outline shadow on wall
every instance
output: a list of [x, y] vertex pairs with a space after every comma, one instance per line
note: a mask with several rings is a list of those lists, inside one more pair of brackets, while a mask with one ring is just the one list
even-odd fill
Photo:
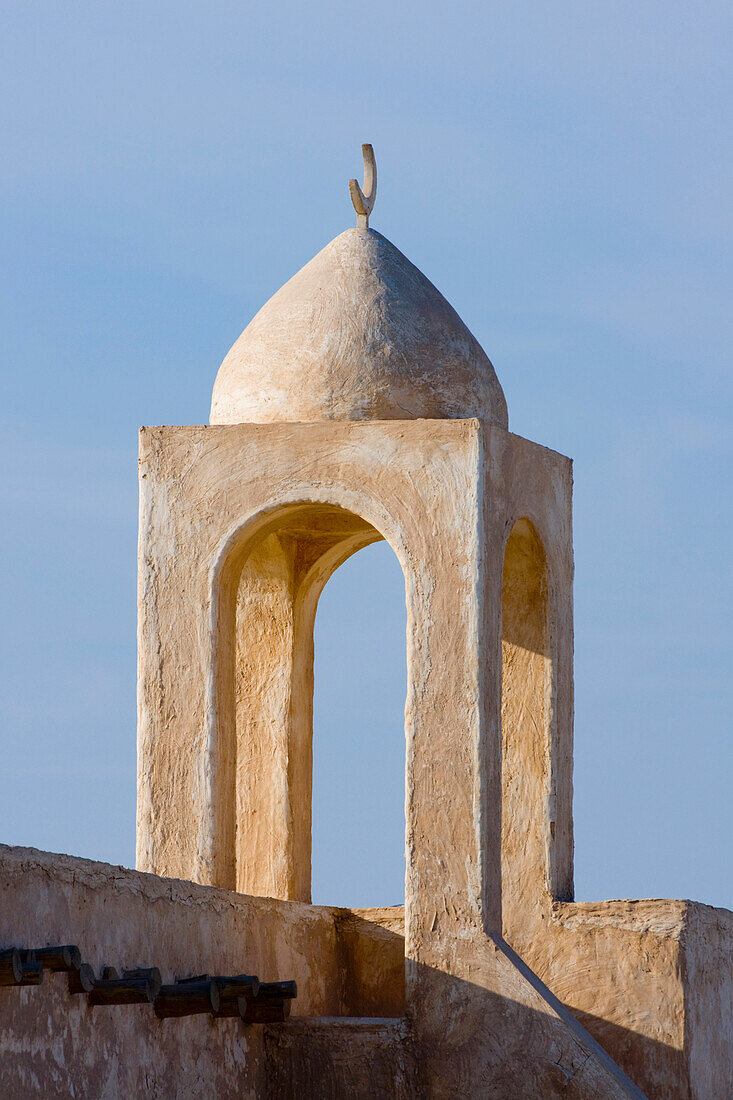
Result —
[[337, 970], [341, 977], [339, 997], [341, 1015], [348, 1017], [403, 1018], [405, 1011], [405, 969], [404, 906], [359, 912], [345, 909], [336, 911], [334, 920], [336, 936]]
[[684, 1053], [676, 1048], [594, 1015], [576, 1010], [573, 1013], [582, 1025], [611, 1055], [630, 1077], [639, 1084], [650, 1100], [687, 1100], [692, 1095], [685, 1081], [687, 1071]]
[[[441, 1037], [435, 1048], [416, 1051], [418, 1095], [481, 1096], [483, 1100], [507, 1100], [514, 1097], [530, 1100], [549, 1100], [554, 1097], [601, 1100], [640, 1099], [644, 1094], [623, 1084], [623, 1077], [605, 1050], [593, 1056], [579, 1026], [575, 1035], [567, 1023], [547, 1012], [517, 1001], [512, 997], [418, 964], [414, 970], [422, 1001], [429, 1000], [432, 1010], [431, 1032]], [[441, 1080], [448, 1086], [441, 1092]]]
[[311, 1095], [321, 1098], [364, 1098], [370, 1100], [405, 1100], [409, 1098], [481, 1096], [482, 1100], [507, 1100], [516, 1096], [532, 1100], [591, 1100], [613, 1100], [646, 1095], [649, 1100], [687, 1100], [689, 1093], [684, 1085], [679, 1052], [602, 1021], [586, 1021], [626, 1054], [626, 1073], [648, 1090], [622, 1084], [623, 1076], [601, 1057], [591, 1057], [581, 1039], [550, 1015], [432, 968], [417, 965], [416, 978], [439, 1028], [442, 1041], [421, 1047], [407, 1019], [295, 1017], [285, 1024], [265, 1027], [266, 1076], [271, 1097]]
[[[570, 1083], [580, 1075], [587, 1055], [578, 1042], [576, 1057], [554, 1061], [546, 1059], [546, 1046], [535, 1047], [540, 1013], [515, 1001], [429, 967], [416, 964], [417, 985], [428, 982], [430, 1004], [448, 1006], [442, 1028], [460, 1084], [469, 1096], [480, 1084], [483, 1096], [506, 1099], [517, 1094], [517, 1062], [526, 1061], [529, 1053], [537, 1064], [527, 1080], [528, 1096], [574, 1096]], [[335, 1019], [311, 1040], [298, 1052], [298, 1040], [288, 1030], [299, 1018], [293, 1018], [287, 1028], [268, 1031], [273, 1049], [284, 1062], [276, 1067], [276, 1074], [299, 1073], [304, 1059], [309, 1062], [322, 1042], [326, 1051], [363, 1026], [357, 1020], [377, 1017], [382, 1023], [369, 1041], [381, 1050], [374, 1064], [382, 1067], [369, 1087], [376, 1089], [385, 1066], [397, 1067], [397, 1052], [387, 1055], [398, 1033], [387, 1024], [397, 1025], [405, 1010], [405, 980], [404, 937], [399, 930], [404, 915], [401, 907], [360, 914], [345, 909], [336, 919], [339, 968], [344, 977], [341, 993], [342, 1017]], [[651, 1100], [688, 1100], [684, 1054], [680, 1050], [594, 1015], [573, 1011], [572, 1015]], [[331, 1065], [322, 1071], [327, 1075], [313, 1087], [335, 1089], [317, 1095], [361, 1095], [347, 1091], [339, 1093], [339, 1068]], [[421, 1095], [388, 1091], [363, 1094], [377, 1096]], [[316, 1026], [316, 1018], [301, 1018], [302, 1026]], [[484, 1060], [479, 1064], [476, 1051], [484, 1051]], [[420, 1062], [429, 1055], [417, 1051]]]

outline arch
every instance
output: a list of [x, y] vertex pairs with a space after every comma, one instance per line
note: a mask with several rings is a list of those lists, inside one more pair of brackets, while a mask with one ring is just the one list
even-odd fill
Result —
[[[310, 901], [313, 680], [313, 632], [318, 599], [332, 572], [361, 548], [386, 537], [369, 519], [376, 517], [391, 535], [389, 520], [369, 502], [361, 502], [360, 512], [336, 502], [299, 497], [279, 503], [248, 518], [225, 537], [211, 572], [211, 670], [207, 703], [207, 734], [200, 763], [200, 789], [204, 807], [198, 857], [209, 881], [247, 893]], [[397, 540], [388, 539], [407, 577]]]
[[549, 578], [544, 545], [533, 522], [525, 516], [515, 521], [505, 545], [502, 580], [502, 631], [501, 752], [502, 796], [501, 850], [502, 918], [504, 932], [515, 940], [518, 926], [535, 919], [537, 909], [552, 892], [552, 851], [555, 825], [551, 808], [553, 753], [553, 716], [554, 664], [551, 644]]
[[331, 575], [318, 600], [314, 634], [314, 678], [312, 824], [312, 901], [322, 904], [347, 904], [351, 909], [402, 905], [405, 897], [405, 794], [406, 746], [404, 734], [406, 689], [404, 577], [391, 547], [383, 540], [357, 551]]

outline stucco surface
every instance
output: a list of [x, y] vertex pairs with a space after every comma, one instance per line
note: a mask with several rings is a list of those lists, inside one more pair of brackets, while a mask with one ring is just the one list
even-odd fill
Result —
[[[476, 555], [478, 433], [473, 422], [418, 421], [399, 422], [146, 429], [141, 436], [141, 523], [139, 611], [139, 770], [138, 866], [232, 887], [236, 879], [236, 799], [236, 683], [233, 656], [238, 591], [245, 567], [271, 533], [284, 534], [296, 524], [315, 542], [325, 507], [358, 518], [370, 539], [376, 530], [392, 544], [405, 572], [408, 613], [408, 660], [412, 669], [406, 715], [408, 762], [413, 756], [415, 735], [427, 746], [431, 729], [442, 730], [441, 720], [455, 708], [456, 726], [476, 724], [475, 609], [473, 602]], [[284, 851], [291, 864], [282, 881], [288, 886], [306, 877], [296, 861], [309, 859], [309, 830], [295, 830], [294, 807], [310, 803], [306, 756], [298, 740], [311, 734], [293, 720], [309, 692], [310, 677], [299, 696], [294, 677], [278, 675], [278, 650], [259, 647], [260, 659], [274, 671], [265, 681], [265, 706], [277, 751], [270, 754], [267, 775], [279, 795], [268, 823], [259, 833]], [[442, 823], [433, 847], [413, 845], [416, 855], [438, 867], [438, 849], [444, 845], [448, 862], [439, 872], [459, 906], [479, 905], [478, 864], [466, 862], [464, 849], [474, 848], [473, 822], [462, 813], [451, 819], [452, 839]], [[465, 756], [458, 738], [455, 765], [472, 770], [470, 748]], [[245, 853], [253, 864], [269, 862], [269, 848]], [[431, 810], [449, 813], [452, 800], [447, 792]], [[466, 871], [476, 877], [466, 891]], [[428, 507], [434, 522], [422, 522]]]
[[[97, 971], [104, 965], [159, 965], [168, 980], [204, 970], [257, 972], [262, 978], [295, 977], [300, 988], [290, 1023], [261, 1029], [203, 1017], [159, 1022], [146, 1007], [89, 1009], [83, 997], [69, 997], [63, 975], [48, 975], [39, 989], [0, 989], [0, 1094], [11, 1096], [204, 1096], [214, 1091], [221, 1096], [408, 1096], [461, 1095], [460, 1087], [491, 1096], [585, 1095], [588, 1054], [582, 1035], [564, 1037], [547, 1052], [537, 1040], [537, 1017], [552, 1026], [553, 1002], [541, 995], [528, 1007], [524, 977], [502, 976], [499, 995], [487, 999], [487, 989], [441, 975], [447, 1050], [458, 1052], [452, 1091], [430, 1080], [431, 1052], [419, 1058], [410, 1017], [384, 1020], [404, 1013], [404, 941], [402, 908], [354, 911], [250, 897], [65, 856], [0, 847], [0, 946], [42, 946], [55, 942], [77, 942]], [[550, 932], [537, 940], [531, 955], [534, 967], [602, 1046], [642, 1087], [649, 1100], [714, 1100], [731, 1095], [730, 1035], [733, 914], [688, 902], [643, 901], [559, 905]], [[479, 1073], [475, 1049], [489, 1050], [491, 1064]], [[517, 1094], [516, 1064], [533, 1067]], [[482, 1004], [474, 1019], [468, 1010], [475, 997]], [[500, 956], [508, 952], [497, 940], [490, 950]]]
[[[65, 976], [49, 974], [40, 988], [0, 988], [0, 1096], [346, 1098], [533, 1100], [725, 1100], [732, 1096], [733, 914], [675, 900], [574, 904], [572, 793], [573, 722], [572, 467], [567, 458], [508, 433], [505, 397], [487, 355], [440, 292], [383, 236], [367, 228], [375, 184], [365, 146], [368, 197], [353, 185], [360, 227], [339, 235], [267, 302], [232, 347], [215, 379], [210, 426], [141, 429], [138, 619], [138, 791], [136, 872], [26, 849], [0, 849], [0, 948], [76, 943], [94, 969], [156, 966], [166, 982], [197, 974], [256, 973], [262, 980], [295, 979], [300, 990], [288, 1022], [261, 1027], [206, 1016], [158, 1021], [150, 1005], [93, 1009], [84, 996], [69, 996]], [[310, 905], [314, 623], [319, 596], [332, 573], [352, 554], [380, 538], [389, 542], [403, 570], [407, 613], [405, 735], [405, 907], [359, 910]]]
[[[69, 996], [64, 975], [47, 975], [40, 988], [0, 989], [0, 1092], [6, 1096], [81, 1097], [324, 1097], [401, 1097], [464, 1096], [467, 1082], [487, 1096], [550, 1097], [556, 1095], [601, 1098], [633, 1096], [605, 1055], [499, 941], [488, 946], [500, 961], [502, 995], [487, 1001], [487, 989], [461, 989], [445, 1007], [444, 1025], [452, 1040], [442, 1050], [458, 1052], [453, 1074], [434, 1079], [429, 1070], [435, 1052], [421, 1049], [415, 1037], [415, 1018], [347, 1018], [340, 1014], [355, 1008], [361, 1011], [360, 975], [368, 974], [373, 998], [377, 990], [399, 996], [394, 963], [405, 943], [397, 932], [401, 914], [394, 910], [352, 912], [252, 897], [60, 855], [1, 847], [0, 878], [4, 902], [0, 914], [0, 945], [25, 947], [75, 941], [98, 973], [102, 966], [159, 966], [166, 981], [196, 973], [257, 972], [264, 980], [294, 976], [300, 988], [288, 1023], [259, 1027], [205, 1017], [158, 1021], [149, 1005], [91, 1009], [84, 996]], [[482, 1069], [470, 1049], [478, 1041], [495, 1054]]]
[[[407, 608], [406, 793], [406, 883], [403, 945], [395, 911], [370, 922], [379, 932], [361, 937], [358, 916], [341, 911], [337, 951], [351, 969], [365, 1012], [384, 1014], [379, 982], [368, 982], [374, 961], [389, 958], [390, 1013], [404, 1011], [415, 1059], [417, 1095], [586, 1096], [642, 1095], [679, 1100], [717, 1100], [729, 1069], [709, 1019], [725, 1009], [729, 990], [707, 971], [710, 958], [723, 965], [730, 943], [724, 918], [708, 921], [689, 949], [688, 908], [677, 902], [573, 904], [572, 747], [572, 464], [562, 456], [478, 420], [423, 420], [146, 428], [141, 435], [138, 860], [146, 870], [308, 902], [310, 883], [310, 802], [313, 670], [312, 631], [318, 596], [335, 567], [374, 538], [387, 538], [403, 568]], [[299, 1073], [304, 1061], [283, 1038], [284, 1073]], [[375, 1029], [385, 1040], [382, 1065], [398, 1031]], [[332, 1034], [348, 1046], [348, 1030], [330, 1029]]]
[[365, 1100], [415, 1100], [420, 1095], [409, 1025], [405, 1020], [370, 1020], [350, 1021], [340, 1017], [320, 1020], [294, 1020], [286, 1026], [267, 1029], [264, 1040], [270, 1070], [266, 1096], [272, 1100], [288, 1097], [336, 1098], [343, 1100], [353, 1097]]
[[349, 229], [333, 240], [262, 307], [231, 349], [220, 368], [213, 391], [211, 424], [254, 422], [478, 417], [507, 427], [507, 410], [503, 392], [488, 357], [455, 311], [435, 287], [390, 241], [372, 229]]
[[[375, 1004], [377, 992], [382, 993], [381, 1014], [402, 1013], [404, 986], [401, 939], [397, 951], [385, 938], [385, 930], [365, 916], [390, 924], [392, 916], [379, 910], [364, 916], [327, 908], [246, 896], [62, 855], [0, 846], [0, 946], [36, 947], [75, 942], [98, 974], [104, 964], [119, 968], [158, 965], [165, 981], [201, 973], [256, 973], [262, 980], [295, 979], [299, 986], [291, 1017], [361, 1015]], [[40, 988], [0, 988], [0, 1095], [10, 1097], [228, 1097], [284, 1095], [268, 1091], [279, 1073], [276, 1044], [268, 1054], [263, 1047], [264, 1027], [202, 1016], [158, 1021], [149, 1005], [91, 1009], [83, 995], [69, 996], [65, 974], [46, 974]], [[404, 1068], [406, 1055], [369, 1027], [359, 1041], [361, 1049], [383, 1066], [398, 1054]], [[350, 927], [343, 943], [339, 928], [344, 922]], [[308, 1042], [302, 1039], [303, 1057], [308, 1057]], [[362, 1095], [369, 1096], [369, 1073]], [[358, 983], [364, 979], [364, 1005]], [[367, 944], [373, 927], [376, 942]], [[272, 1032], [290, 1025], [271, 1025]]]
[[720, 1096], [733, 1097], [733, 912], [690, 901], [686, 903], [684, 940], [685, 952], [685, 980], [686, 1000], [684, 1045], [689, 1066], [691, 1093], [694, 1099]]
[[[639, 1095], [627, 1079], [538, 979], [521, 964], [501, 938], [501, 611], [504, 546], [516, 521], [526, 516], [545, 543], [561, 597], [571, 584], [570, 463], [562, 457], [474, 419], [150, 428], [141, 434], [140, 681], [138, 859], [145, 869], [232, 887], [243, 873], [283, 897], [308, 897], [313, 616], [318, 592], [335, 566], [367, 540], [387, 538], [404, 569], [407, 608], [406, 795], [405, 1010], [419, 1066], [418, 1095], [461, 1096], [473, 1086], [490, 1095], [552, 1096], [570, 1085], [577, 1096]], [[566, 882], [572, 877], [571, 776], [559, 766], [572, 755], [569, 720], [572, 602], [558, 600], [553, 629], [559, 672], [555, 724], [544, 745], [548, 777], [529, 807], [543, 838], [540, 880]], [[351, 918], [341, 923], [347, 945]], [[270, 784], [260, 795], [257, 774]], [[251, 761], [264, 745], [259, 766]]]
[[[651, 1100], [712, 1100], [733, 1095], [733, 1036], [733, 913], [688, 901], [646, 899], [637, 901], [615, 900], [590, 903], [554, 903], [539, 921], [530, 941], [522, 943], [522, 958]], [[363, 916], [392, 930], [394, 956], [403, 951], [401, 909], [366, 911]], [[369, 959], [371, 951], [385, 949], [373, 935], [363, 939], [362, 959]], [[355, 919], [351, 913], [343, 918], [347, 923]]]

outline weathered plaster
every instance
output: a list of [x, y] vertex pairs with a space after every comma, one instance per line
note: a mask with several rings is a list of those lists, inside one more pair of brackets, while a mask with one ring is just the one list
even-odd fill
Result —
[[476, 417], [507, 427], [507, 411], [505, 397], [488, 357], [450, 304], [431, 283], [391, 242], [374, 230], [356, 228], [340, 234], [290, 280], [259, 311], [228, 353], [217, 375], [212, 398], [211, 424], [426, 418], [447, 419]]
[[[417, 1097], [474, 1093], [493, 1097], [615, 1096], [616, 1081], [585, 1092], [588, 1075], [603, 1073], [581, 1030], [561, 1026], [551, 1059], [537, 1037], [562, 1023], [557, 1004], [499, 941], [488, 941], [490, 952], [503, 961], [497, 994], [442, 974], [446, 1039], [434, 1058], [447, 1056], [453, 1077], [433, 1081], [427, 1076], [434, 1054], [421, 1047], [404, 1012], [404, 941], [402, 908], [354, 911], [253, 897], [34, 850], [1, 847], [0, 852], [0, 944], [23, 946], [75, 941], [95, 968], [158, 964], [167, 980], [203, 971], [257, 973], [264, 979], [287, 976], [297, 979], [299, 992], [290, 1022], [261, 1029], [202, 1017], [160, 1022], [146, 1006], [91, 1010], [83, 997], [70, 997], [63, 975], [47, 975], [41, 988], [0, 989], [0, 1094], [11, 1096], [220, 1096]], [[532, 965], [618, 1064], [637, 1080], [650, 1100], [718, 1100], [732, 1093], [730, 1051], [732, 914], [687, 902], [644, 901], [557, 905], [551, 922], [533, 948]], [[488, 1067], [475, 1057], [479, 1049], [489, 1050]], [[474, 999], [480, 1003], [480, 1014], [469, 1011]], [[527, 982], [536, 998], [528, 1005]], [[518, 1083], [516, 1066], [526, 1067]]]
[[688, 901], [685, 905], [685, 1017], [684, 1048], [689, 1069], [691, 1095], [695, 1100], [699, 1097], [733, 1096], [733, 915], [731, 911]]
[[[505, 542], [516, 521], [528, 516], [544, 542], [556, 592], [568, 595], [572, 575], [569, 462], [561, 456], [476, 421], [425, 420], [358, 423], [245, 425], [145, 430], [140, 438], [143, 514], [163, 518], [163, 538], [159, 540], [155, 522], [141, 532], [139, 861], [144, 868], [230, 886], [245, 880], [286, 897], [308, 898], [313, 615], [318, 594], [330, 573], [349, 553], [380, 535], [390, 542], [402, 566], [406, 584], [408, 680], [406, 711], [406, 1013], [418, 1057], [423, 1095], [460, 1095], [471, 1078], [487, 1089], [515, 1087], [528, 1095], [572, 1079], [579, 1096], [635, 1095], [632, 1087], [536, 978], [523, 970], [501, 939], [501, 639], [499, 629]], [[547, 739], [548, 781], [527, 807], [531, 818], [544, 823], [552, 795], [555, 835], [543, 848], [542, 890], [571, 878], [570, 779], [555, 762], [569, 760], [571, 601], [558, 598], [553, 640], [561, 675], [553, 680], [561, 729]], [[510, 1055], [517, 1042], [535, 1051], [529, 1063]]]
[[[394, 910], [349, 911], [249, 896], [60, 855], [1, 847], [0, 865], [3, 905], [0, 909], [0, 944], [24, 947], [74, 941], [98, 973], [104, 964], [122, 968], [157, 964], [166, 981], [196, 973], [256, 973], [265, 980], [288, 975], [298, 982], [298, 996], [289, 1022], [264, 1027], [202, 1016], [160, 1021], [149, 1006], [91, 1008], [83, 995], [69, 996], [65, 975], [47, 975], [40, 988], [0, 988], [0, 1093], [9, 1096], [67, 1097], [255, 1097], [316, 1096], [320, 1098], [457, 1096], [473, 1064], [486, 1096], [554, 1096], [570, 1075], [581, 1089], [569, 1094], [600, 1099], [635, 1095], [619, 1085], [617, 1073], [587, 1037], [534, 978], [528, 981], [504, 947], [494, 948], [510, 976], [505, 982], [506, 1006], [493, 1014], [491, 1047], [504, 1029], [507, 1050], [518, 1040], [512, 1029], [518, 1020], [538, 1060], [519, 1059], [511, 1076], [506, 1065], [495, 1085], [493, 1073], [481, 1075], [474, 1058], [459, 1066], [454, 1082], [433, 1083], [417, 1063], [428, 1060], [416, 1041], [410, 1016], [385, 1020], [386, 1011], [401, 1012], [403, 941], [398, 932], [402, 914]], [[450, 1012], [445, 1024], [455, 1033], [459, 1013]], [[551, 1082], [551, 1091], [534, 1091], [534, 1081]], [[381, 1018], [354, 1017], [378, 1006]], [[530, 1010], [521, 1009], [529, 990], [534, 1001]]]
[[[390, 913], [382, 911], [362, 915], [323, 907], [251, 897], [71, 857], [2, 846], [0, 850], [0, 945], [26, 947], [75, 942], [98, 974], [102, 966], [159, 966], [165, 981], [200, 973], [257, 973], [263, 981], [292, 977], [299, 984], [292, 1017], [362, 1015], [373, 1007], [377, 991], [382, 995], [381, 1014], [402, 1013], [404, 991], [401, 938], [388, 932]], [[0, 1094], [4, 1096], [81, 1097], [229, 1097], [278, 1095], [267, 1090], [277, 1069], [263, 1049], [263, 1027], [201, 1017], [158, 1021], [149, 1005], [91, 1009], [83, 995], [69, 996], [65, 974], [46, 974], [40, 988], [0, 988]]]

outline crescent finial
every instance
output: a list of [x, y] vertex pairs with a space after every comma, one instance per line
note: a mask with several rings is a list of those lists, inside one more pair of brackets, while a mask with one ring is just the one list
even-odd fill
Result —
[[364, 192], [356, 179], [350, 179], [349, 186], [353, 205], [357, 214], [357, 227], [365, 229], [369, 228], [369, 217], [373, 209], [377, 190], [377, 174], [376, 163], [372, 144], [362, 144], [362, 151], [364, 166]]

